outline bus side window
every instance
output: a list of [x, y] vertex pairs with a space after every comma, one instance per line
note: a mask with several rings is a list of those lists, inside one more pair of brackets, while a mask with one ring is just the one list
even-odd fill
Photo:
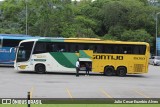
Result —
[[54, 45], [50, 44], [46, 44], [46, 52], [53, 52]]
[[77, 44], [75, 47], [75, 52], [77, 53], [79, 50], [79, 46]]
[[140, 46], [139, 45], [140, 50], [140, 54], [144, 55], [146, 50], [146, 46], [144, 45]]
[[70, 47], [69, 52], [75, 52], [75, 44], [69, 44]]
[[58, 52], [65, 52], [66, 50], [65, 44], [58, 44]]
[[69, 50], [68, 48], [68, 52], [74, 52], [72, 53], [78, 52], [79, 48], [77, 47], [79, 47], [78, 44], [73, 43], [69, 43], [68, 46]]
[[52, 44], [52, 52], [57, 52], [58, 51], [57, 47], [58, 49], [57, 44]]
[[21, 40], [17, 40], [9, 39], [3, 39], [3, 46], [6, 47], [13, 47], [18, 46], [18, 45]]
[[43, 43], [37, 42], [33, 53], [36, 54], [41, 53], [45, 53], [46, 51], [46, 43]]
[[97, 53], [102, 53], [102, 50], [103, 46], [102, 45], [98, 45], [97, 48]]
[[112, 54], [113, 53], [113, 49], [112, 45], [111, 45], [105, 44], [107, 45], [103, 45], [103, 53]]
[[58, 50], [57, 48], [57, 44], [47, 44], [46, 48], [47, 52], [57, 52]]
[[129, 54], [133, 54], [132, 50], [132, 46], [128, 46], [127, 49], [127, 53]]
[[83, 44], [83, 50], [90, 50], [89, 45], [87, 44]]
[[89, 50], [93, 50], [91, 51], [95, 52], [95, 45], [91, 44], [89, 44]]
[[146, 46], [144, 45], [138, 45], [140, 46], [136, 45], [138, 46], [133, 46], [133, 54], [137, 54], [144, 55], [145, 54]]
[[[84, 44], [80, 43], [82, 44], [78, 44], [77, 48], [80, 50], [84, 50]], [[78, 51], [77, 49], [76, 51]]]
[[97, 53], [97, 48], [96, 44], [93, 48], [93, 52], [96, 53]]
[[114, 46], [112, 45], [107, 45], [107, 52], [105, 53], [112, 54], [114, 53]]

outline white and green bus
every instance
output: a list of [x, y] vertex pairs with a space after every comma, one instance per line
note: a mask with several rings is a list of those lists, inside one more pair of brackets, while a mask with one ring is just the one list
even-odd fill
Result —
[[39, 39], [27, 40], [21, 41], [17, 50], [16, 60], [15, 61], [15, 65], [14, 63], [15, 70], [22, 71], [34, 71], [38, 73], [53, 72], [64, 72], [71, 71], [76, 72], [75, 65], [78, 58], [80, 61], [80, 70], [85, 70], [85, 63], [88, 62], [91, 66], [91, 71], [94, 72], [104, 73], [106, 75], [111, 75], [116, 74], [120, 76], [124, 76], [127, 74], [136, 74], [147, 73], [148, 71], [148, 61], [150, 53], [150, 48], [148, 43], [142, 42], [129, 42], [113, 41], [109, 41], [97, 39], [85, 38], [48, 38], [44, 39]]

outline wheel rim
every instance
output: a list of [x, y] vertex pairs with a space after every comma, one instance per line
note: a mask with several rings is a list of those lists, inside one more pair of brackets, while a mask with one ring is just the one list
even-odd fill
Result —
[[121, 76], [125, 76], [126, 74], [126, 69], [124, 68], [120, 68], [118, 71], [118, 75]]
[[36, 72], [39, 73], [44, 73], [45, 72], [45, 68], [42, 66], [40, 65], [36, 67]]
[[113, 73], [113, 69], [111, 68], [107, 68], [105, 71], [105, 75], [107, 76], [111, 76]]
[[39, 67], [38, 70], [38, 72], [43, 72], [44, 71], [43, 67]]
[[124, 75], [125, 73], [125, 71], [124, 70], [120, 70], [119, 73], [120, 75]]

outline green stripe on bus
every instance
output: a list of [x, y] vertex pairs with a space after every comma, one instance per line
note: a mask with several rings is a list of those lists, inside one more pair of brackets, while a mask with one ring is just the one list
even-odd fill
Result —
[[63, 53], [63, 54], [75, 67], [76, 62], [78, 58], [78, 56], [74, 53]]
[[78, 56], [74, 53], [67, 53], [57, 52], [59, 53], [55, 52], [52, 52], [50, 53], [58, 63], [65, 67], [70, 68], [75, 68], [75, 64], [77, 59], [78, 59]]
[[83, 58], [91, 58], [91, 56], [90, 56], [86, 53], [84, 52], [86, 51], [80, 50], [79, 51], [80, 56], [78, 57]]
[[64, 39], [40, 39], [37, 41], [44, 42], [64, 42]]

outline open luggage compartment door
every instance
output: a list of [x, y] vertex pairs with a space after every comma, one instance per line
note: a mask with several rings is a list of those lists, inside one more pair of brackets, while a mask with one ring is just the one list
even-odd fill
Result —
[[93, 50], [79, 50], [79, 59], [80, 67], [80, 71], [85, 71], [86, 69], [86, 63], [88, 63], [90, 68], [90, 71], [92, 71], [92, 62]]

